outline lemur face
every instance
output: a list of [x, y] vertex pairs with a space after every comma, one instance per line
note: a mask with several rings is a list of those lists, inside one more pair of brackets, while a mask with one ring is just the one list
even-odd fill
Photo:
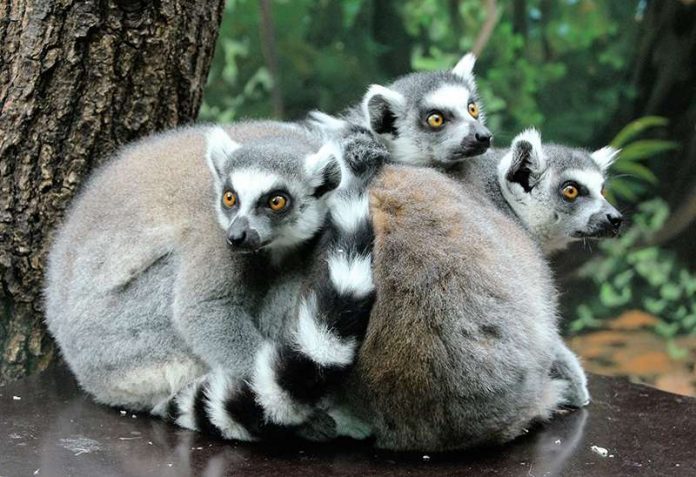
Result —
[[238, 145], [221, 128], [215, 128], [208, 136], [208, 163], [214, 178], [216, 199], [215, 208], [219, 224], [226, 233], [227, 242], [234, 251], [245, 252], [257, 252], [263, 250], [275, 250], [295, 247], [312, 238], [322, 227], [327, 210], [326, 194], [340, 185], [341, 173], [336, 148], [330, 145], [323, 147], [316, 153], [304, 154], [285, 144], [274, 144], [270, 139], [261, 144]]
[[572, 241], [589, 238], [595, 239], [618, 235], [623, 217], [603, 196], [603, 191], [606, 171], [619, 152], [607, 147], [590, 154], [583, 150], [554, 145], [542, 146], [539, 134], [533, 130], [528, 130], [516, 137], [509, 152], [499, 165], [499, 180], [506, 200], [547, 252], [564, 248]]
[[445, 166], [485, 152], [491, 144], [492, 135], [484, 125], [484, 116], [476, 90], [476, 86], [472, 72], [475, 61], [473, 54], [466, 54], [452, 71], [410, 74], [398, 80], [388, 87], [373, 85], [363, 99], [363, 113], [370, 128], [386, 140], [390, 146], [395, 160], [416, 165], [436, 165]]

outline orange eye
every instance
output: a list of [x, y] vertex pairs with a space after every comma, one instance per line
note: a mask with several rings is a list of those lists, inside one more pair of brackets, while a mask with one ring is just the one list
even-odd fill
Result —
[[479, 109], [476, 103], [472, 102], [468, 104], [468, 111], [471, 116], [476, 119], [479, 115]]
[[235, 206], [237, 202], [237, 198], [236, 194], [229, 190], [224, 192], [223, 197], [223, 203], [225, 207], [230, 208], [234, 207]]
[[562, 190], [562, 194], [565, 199], [572, 202], [573, 201], [578, 197], [579, 193], [578, 189], [576, 186], [572, 185], [566, 185]]
[[275, 195], [269, 199], [268, 204], [269, 208], [275, 212], [283, 211], [288, 205], [288, 200], [285, 196], [281, 195]]
[[432, 113], [426, 118], [427, 123], [430, 127], [434, 129], [438, 129], [442, 127], [444, 125], [445, 121], [443, 115], [439, 113], [435, 112], [436, 113]]

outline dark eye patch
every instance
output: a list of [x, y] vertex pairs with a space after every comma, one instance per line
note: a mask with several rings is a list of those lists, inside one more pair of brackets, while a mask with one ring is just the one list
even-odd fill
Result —
[[[275, 189], [273, 190], [261, 195], [258, 200], [256, 207], [259, 211], [270, 214], [274, 217], [283, 217], [289, 213], [293, 209], [295, 201], [293, 196], [285, 189]], [[269, 200], [276, 195], [282, 195], [288, 200], [288, 204], [284, 210], [277, 212], [271, 212], [269, 206]]]
[[445, 122], [449, 122], [455, 118], [455, 115], [453, 111], [445, 108], [441, 109], [429, 107], [423, 107], [419, 109], [417, 124], [420, 128], [425, 131], [433, 132], [434, 130], [428, 125], [427, 120], [428, 117], [433, 114], [440, 114], [444, 118]]
[[578, 191], [578, 196], [586, 196], [590, 195], [589, 189], [584, 185], [574, 180], [567, 180], [562, 183], [559, 189], [561, 191], [566, 187], [570, 185], [575, 187]]

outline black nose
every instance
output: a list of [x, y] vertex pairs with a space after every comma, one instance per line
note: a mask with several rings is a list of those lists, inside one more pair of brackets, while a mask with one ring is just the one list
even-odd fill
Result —
[[237, 247], [241, 245], [245, 242], [247, 235], [247, 231], [243, 230], [228, 235], [227, 240], [228, 244]]
[[492, 134], [488, 132], [477, 132], [475, 135], [476, 141], [482, 145], [489, 146], [490, 146], [491, 141], [492, 137]]
[[618, 230], [619, 229], [621, 225], [623, 220], [622, 215], [618, 214], [618, 215], [607, 214], [607, 217], [606, 215], [608, 221], [614, 229], [614, 230]]

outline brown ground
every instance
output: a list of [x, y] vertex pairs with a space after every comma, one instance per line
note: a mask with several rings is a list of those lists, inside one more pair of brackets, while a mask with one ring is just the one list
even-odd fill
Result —
[[696, 396], [696, 336], [677, 337], [671, 347], [665, 339], [654, 333], [651, 329], [658, 321], [655, 317], [641, 311], [629, 311], [608, 322], [606, 329], [567, 338], [569, 346], [582, 357], [584, 365], [587, 371], [599, 374], [617, 376], [626, 376], [636, 382], [647, 384], [666, 391], [687, 395]]

